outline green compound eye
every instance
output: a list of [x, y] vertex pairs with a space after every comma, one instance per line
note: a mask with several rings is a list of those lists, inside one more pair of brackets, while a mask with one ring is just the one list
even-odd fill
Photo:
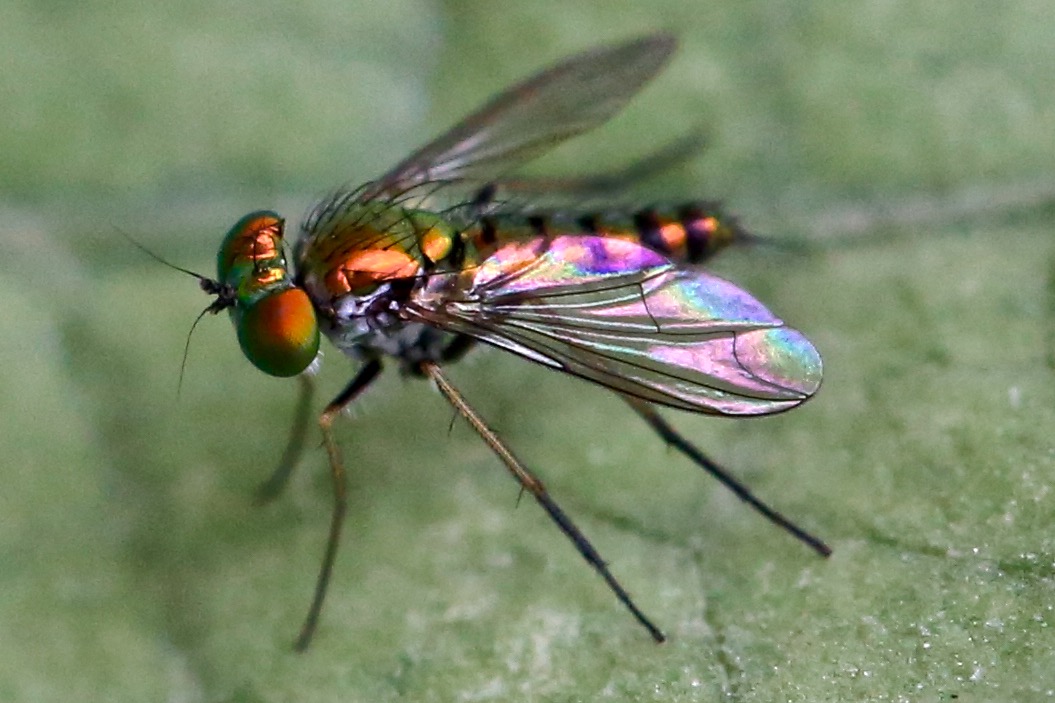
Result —
[[260, 210], [250, 213], [242, 217], [227, 233], [219, 250], [217, 260], [218, 278], [222, 281], [233, 283], [231, 277], [241, 275], [236, 272], [247, 266], [251, 269], [266, 262], [274, 266], [276, 260], [281, 262], [280, 266], [285, 266], [282, 250], [283, 221], [276, 212]]
[[320, 340], [319, 329], [314, 310], [307, 294], [299, 288], [290, 288], [264, 297], [247, 309], [241, 317], [238, 326], [238, 337], [243, 353], [258, 369], [272, 376], [283, 377], [295, 376], [305, 370], [317, 356]]

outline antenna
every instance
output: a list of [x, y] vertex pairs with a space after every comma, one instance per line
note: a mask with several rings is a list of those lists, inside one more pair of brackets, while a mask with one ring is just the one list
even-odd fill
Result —
[[232, 286], [171, 263], [148, 248], [122, 229], [115, 226], [116, 230], [133, 245], [152, 259], [166, 267], [193, 277], [199, 281], [199, 286], [206, 294], [217, 296], [205, 309], [201, 311], [195, 319], [188, 333], [180, 366], [177, 390], [177, 399], [181, 391], [192, 335], [198, 324], [206, 314], [216, 314], [234, 305], [236, 298], [236, 291]]

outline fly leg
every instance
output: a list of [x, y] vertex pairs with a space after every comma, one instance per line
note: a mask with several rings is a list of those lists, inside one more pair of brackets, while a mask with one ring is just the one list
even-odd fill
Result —
[[314, 393], [314, 381], [310, 373], [301, 373], [298, 378], [300, 382], [300, 389], [289, 439], [278, 466], [267, 480], [260, 484], [255, 492], [253, 501], [255, 505], [263, 505], [275, 499], [284, 489], [303, 452]]
[[452, 340], [448, 345], [441, 350], [440, 355], [440, 361], [445, 364], [457, 361], [464, 357], [469, 351], [475, 347], [476, 340], [472, 337], [465, 335], [459, 335]]
[[832, 550], [825, 542], [795, 524], [753, 494], [747, 486], [742, 483], [720, 466], [711, 460], [681, 435], [656, 412], [648, 403], [622, 394], [623, 399], [671, 446], [681, 452], [714, 477], [741, 499], [770, 521], [796, 538], [824, 557], [830, 556]]
[[380, 373], [382, 366], [380, 360], [374, 359], [367, 363], [337, 397], [328, 404], [318, 419], [329, 461], [334, 493], [334, 503], [328, 539], [310, 608], [294, 646], [297, 651], [305, 651], [310, 644], [318, 622], [334, 563], [347, 506], [347, 490], [345, 473], [339, 448], [333, 436], [331, 428], [334, 421]]
[[467, 420], [505, 465], [524, 490], [528, 491], [575, 546], [584, 559], [598, 572], [618, 599], [647, 630], [656, 643], [665, 641], [665, 636], [637, 606], [629, 595], [608, 569], [603, 559], [585, 536], [550, 496], [541, 481], [530, 472], [513, 454], [449, 381], [435, 362], [425, 361], [420, 364], [421, 372], [433, 381], [450, 404]]

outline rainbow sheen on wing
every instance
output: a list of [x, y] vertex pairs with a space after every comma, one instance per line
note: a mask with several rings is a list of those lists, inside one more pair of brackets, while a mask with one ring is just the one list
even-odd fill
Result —
[[421, 294], [407, 306], [410, 318], [472, 336], [532, 360], [587, 379], [643, 400], [686, 410], [731, 415], [759, 415], [791, 409], [809, 398], [820, 385], [822, 366], [819, 354], [802, 334], [790, 328], [745, 291], [724, 280], [701, 271], [680, 268], [649, 249], [631, 241], [583, 235], [507, 244], [482, 263], [472, 276], [433, 276]]

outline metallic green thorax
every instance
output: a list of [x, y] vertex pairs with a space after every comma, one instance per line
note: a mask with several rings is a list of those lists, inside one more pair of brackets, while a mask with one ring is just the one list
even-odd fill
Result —
[[[322, 212], [314, 214], [305, 225], [305, 230], [311, 232], [310, 245], [296, 254], [298, 270], [310, 293], [322, 300], [350, 293], [364, 295], [382, 281], [417, 275], [421, 269], [433, 270], [437, 264], [447, 264], [453, 268], [462, 268], [463, 237], [453, 223], [443, 216], [427, 210], [403, 208], [384, 201], [376, 201], [348, 207], [338, 213]], [[455, 263], [448, 261], [452, 254], [457, 254]], [[302, 239], [298, 244], [303, 245], [308, 240]]]

